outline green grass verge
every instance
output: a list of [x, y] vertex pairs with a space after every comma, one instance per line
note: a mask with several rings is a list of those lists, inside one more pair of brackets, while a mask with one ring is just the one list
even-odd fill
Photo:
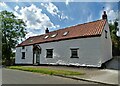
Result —
[[32, 72], [45, 74], [54, 75], [84, 75], [85, 73], [78, 72], [74, 71], [62, 70], [53, 69], [45, 68], [39, 68], [29, 67], [15, 66], [8, 66], [10, 67], [6, 67], [10, 69], [15, 69], [19, 70]]

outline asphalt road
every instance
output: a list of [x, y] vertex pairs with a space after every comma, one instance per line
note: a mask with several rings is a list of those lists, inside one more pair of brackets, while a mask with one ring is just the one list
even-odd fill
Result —
[[[27, 86], [31, 86], [33, 83], [33, 86], [36, 86], [37, 84], [51, 84], [55, 86], [57, 86], [54, 84], [59, 84], [59, 85], [61, 84], [63, 86], [67, 86], [68, 83], [68, 86], [74, 86], [74, 84], [76, 84], [75, 86], [77, 85], [78, 86], [80, 85], [78, 84], [83, 84], [79, 86], [110, 86], [110, 85], [101, 84], [90, 82], [77, 80], [66, 78], [55, 76], [43, 74], [41, 74], [29, 72], [17, 70], [8, 69], [2, 68], [2, 84], [6, 84], [5, 86], [7, 86], [7, 83], [8, 85], [8, 86], [13, 86], [14, 83], [15, 86], [23, 86], [23, 84], [26, 86], [25, 84], [30, 84]], [[11, 85], [9, 85], [9, 84], [13, 84]], [[1, 85], [3, 86], [5, 85]], [[43, 86], [45, 85], [41, 85]]]
[[70, 79], [68, 78], [64, 78], [56, 76], [42, 74], [34, 73], [23, 71], [17, 70], [7, 69], [3, 68], [2, 73], [2, 84], [97, 84], [95, 83], [89, 82], [77, 80]]

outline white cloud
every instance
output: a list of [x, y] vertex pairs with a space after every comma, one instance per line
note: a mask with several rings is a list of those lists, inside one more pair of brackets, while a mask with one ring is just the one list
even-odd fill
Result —
[[31, 35], [36, 35], [37, 31], [36, 33], [34, 32], [35, 33], [31, 32], [30, 33], [30, 28], [32, 30], [33, 29], [40, 30], [40, 34], [39, 32], [40, 35], [47, 27], [50, 28], [56, 28], [60, 25], [54, 25], [51, 21], [49, 17], [50, 16], [48, 16], [44, 13], [42, 13], [42, 9], [41, 9], [37, 7], [33, 4], [32, 5], [28, 7], [24, 7], [20, 8], [19, 13], [15, 12], [14, 13], [18, 18], [23, 19], [24, 22], [26, 23], [27, 27], [25, 28], [29, 29], [29, 32], [26, 37], [33, 36]]
[[87, 22], [88, 22], [92, 21], [93, 17], [92, 19], [92, 14], [90, 14], [87, 18]]
[[[112, 5], [108, 4], [107, 3], [104, 9], [106, 11], [108, 18], [108, 22], [112, 23], [113, 25], [116, 18], [117, 20], [119, 15], [118, 14], [118, 10], [116, 11], [112, 9]], [[100, 17], [102, 17], [103, 13], [103, 11], [100, 12]], [[117, 33], [118, 36], [120, 36], [120, 29], [119, 27], [119, 31]], [[120, 27], [120, 25], [118, 26]], [[120, 23], [120, 22], [119, 21], [119, 23]]]
[[[119, 14], [118, 16], [119, 20], [118, 21], [118, 25], [119, 31], [117, 33], [118, 36], [120, 36], [120, 16]], [[120, 12], [118, 13], [120, 14]]]
[[0, 11], [7, 10], [8, 7], [6, 3], [2, 2], [0, 2]]
[[2, 2], [0, 2], [0, 7], [7, 7], [6, 3]]
[[69, 0], [66, 0], [65, 4], [68, 5], [69, 4]]
[[51, 28], [55, 27], [53, 23], [51, 22], [49, 18], [46, 14], [42, 13], [42, 9], [37, 8], [33, 3], [31, 6], [27, 7], [22, 7], [20, 10], [20, 14], [17, 15], [17, 13], [15, 13], [18, 17], [23, 19], [26, 23], [27, 24], [27, 28], [40, 29], [45, 29], [46, 27], [50, 27]]
[[19, 2], [19, 0], [14, 0], [17, 2]]
[[68, 16], [67, 16], [62, 12], [58, 9], [59, 8], [52, 3], [50, 2], [48, 3], [41, 3], [41, 6], [45, 7], [48, 12], [52, 15], [55, 16], [55, 15], [59, 17], [61, 21], [62, 20], [65, 19], [69, 19]]
[[58, 14], [59, 12], [58, 8], [52, 3], [50, 2], [45, 4], [41, 3], [41, 6], [45, 7], [49, 13], [51, 13], [53, 16]]
[[[106, 5], [104, 9], [106, 11], [108, 18], [108, 22], [110, 20], [113, 24], [113, 22], [117, 17], [118, 19], [118, 11], [115, 11], [113, 10], [111, 5], [110, 4], [106, 4]], [[100, 18], [102, 18], [103, 13], [103, 9], [102, 11], [100, 11]]]
[[20, 6], [17, 6], [13, 9], [16, 11], [18, 11], [19, 7]]
[[28, 34], [26, 34], [26, 38], [30, 38], [28, 37], [39, 35], [32, 32], [28, 32]]
[[67, 5], [69, 5], [69, 2], [74, 2], [72, 1], [76, 2], [73, 0], [66, 0], [65, 3]]
[[61, 15], [58, 17], [63, 20], [64, 19], [69, 19], [68, 16], [67, 16], [62, 12], [61, 11]]

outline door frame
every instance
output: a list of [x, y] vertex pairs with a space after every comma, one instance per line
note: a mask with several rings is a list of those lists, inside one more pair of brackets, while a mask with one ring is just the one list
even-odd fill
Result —
[[[33, 65], [37, 65], [40, 64], [40, 60], [41, 48], [39, 45], [33, 45]], [[37, 55], [38, 53], [39, 55], [39, 62], [38, 62], [37, 58], [38, 60]], [[35, 60], [36, 58], [36, 62]]]

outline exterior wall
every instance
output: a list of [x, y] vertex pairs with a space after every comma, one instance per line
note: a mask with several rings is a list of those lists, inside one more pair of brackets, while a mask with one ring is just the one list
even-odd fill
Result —
[[[17, 47], [16, 50], [16, 54], [15, 63], [18, 64], [33, 64], [33, 47], [31, 46], [25, 46], [25, 49], [22, 49], [22, 47]], [[22, 59], [22, 52], [25, 52], [25, 59]]]
[[[103, 63], [111, 59], [112, 57], [112, 43], [110, 33], [109, 27], [107, 22], [106, 24], [103, 31], [101, 38], [101, 52], [102, 54], [101, 63]], [[107, 40], [105, 37], [105, 29], [107, 32]]]
[[[93, 38], [89, 38], [75, 39], [62, 41], [54, 42], [47, 43], [41, 44], [39, 44], [42, 50], [41, 51], [40, 60], [40, 64], [53, 64], [68, 65], [84, 66], [90, 66], [99, 67], [101, 66], [100, 61], [101, 63], [101, 58], [102, 56], [100, 48], [101, 48], [100, 43], [100, 37], [91, 37]], [[79, 48], [78, 52], [79, 51], [78, 55], [80, 57], [78, 58], [70, 58], [71, 56], [71, 51], [70, 49], [73, 48]], [[46, 58], [46, 49], [53, 49], [53, 58]]]

